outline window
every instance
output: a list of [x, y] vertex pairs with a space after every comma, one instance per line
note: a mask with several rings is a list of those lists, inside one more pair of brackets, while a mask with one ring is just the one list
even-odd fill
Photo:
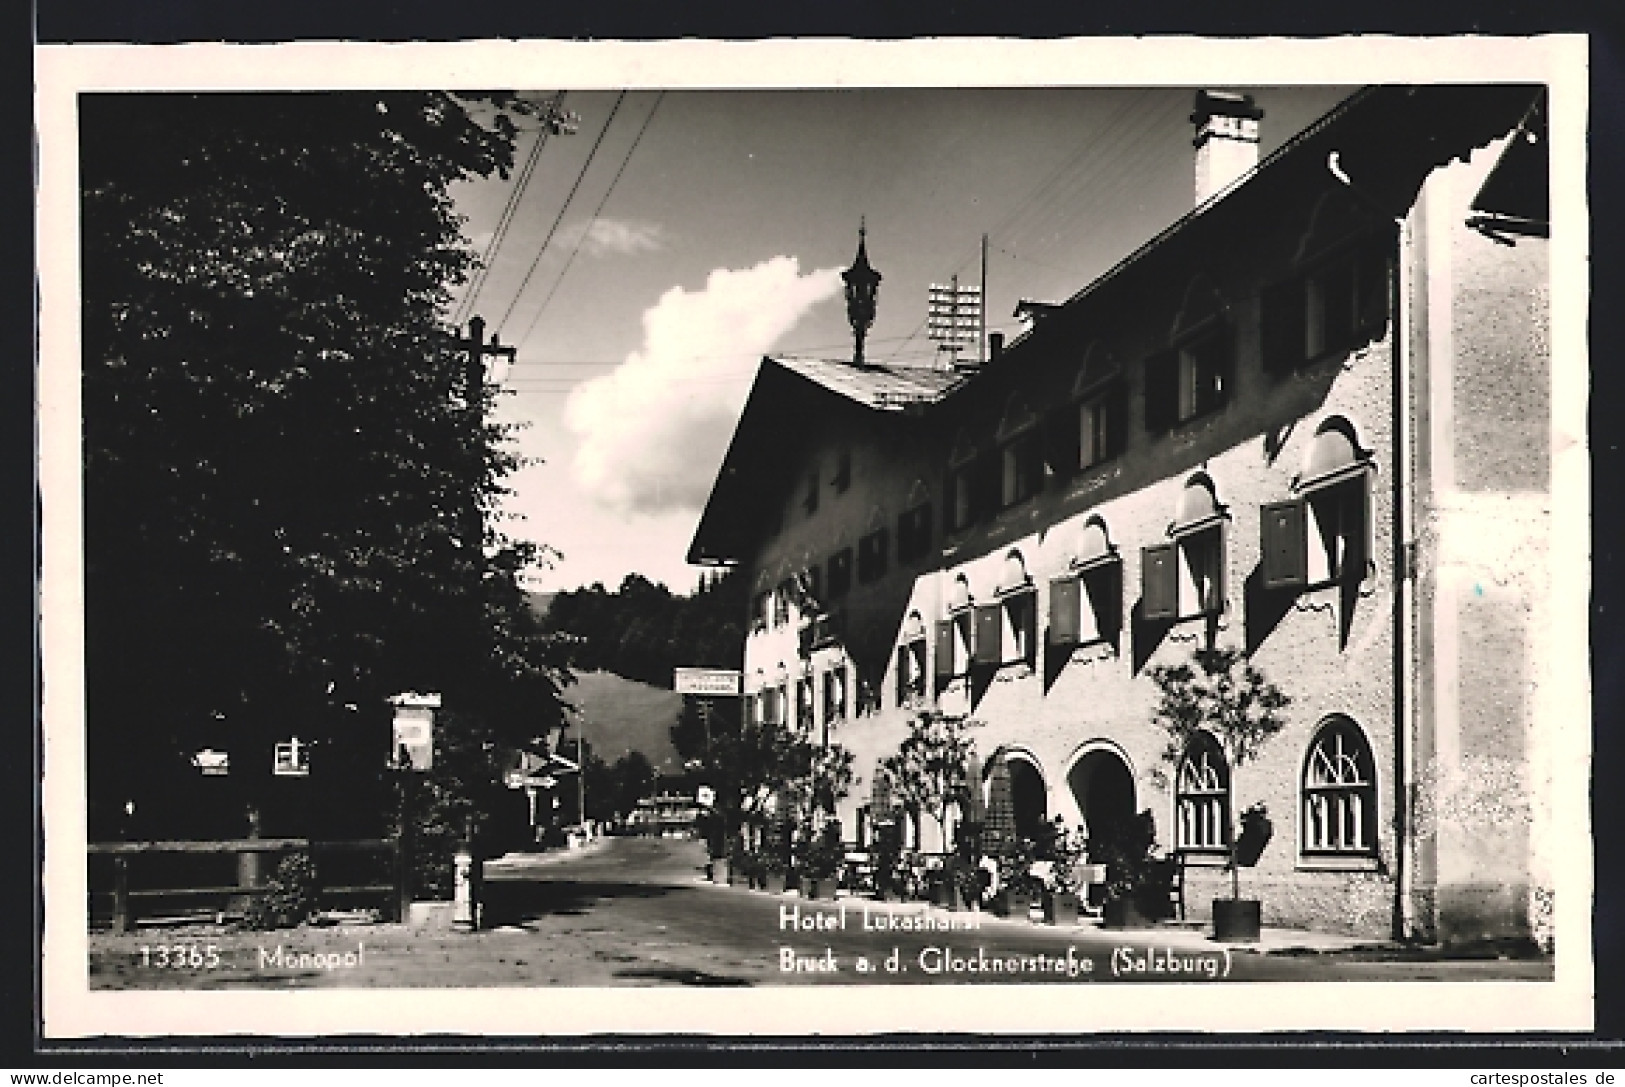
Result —
[[795, 686], [796, 698], [796, 716], [798, 725], [809, 726], [813, 719], [813, 682], [807, 678], [797, 679]]
[[844, 548], [832, 555], [828, 562], [827, 592], [830, 600], [837, 600], [845, 596], [851, 587], [852, 573], [852, 548]]
[[1285, 370], [1328, 356], [1344, 354], [1380, 335], [1388, 320], [1389, 288], [1386, 239], [1371, 239], [1321, 258], [1305, 272], [1265, 289], [1261, 301], [1261, 327], [1263, 358], [1266, 369]]
[[1086, 469], [1105, 462], [1117, 454], [1120, 440], [1119, 398], [1116, 389], [1085, 401], [1078, 406], [1079, 435], [1077, 468]]
[[973, 629], [975, 610], [966, 577], [962, 574], [955, 577], [951, 590], [947, 618], [936, 624], [936, 643], [935, 670], [939, 685], [945, 685], [948, 681], [968, 673], [972, 654]]
[[809, 516], [815, 514], [818, 509], [821, 489], [820, 482], [820, 473], [815, 466], [809, 473], [806, 482], [806, 492], [803, 501], [803, 507]]
[[[1001, 665], [1022, 662], [1030, 666], [1036, 662], [1036, 591], [1019, 551], [1010, 551], [1005, 558], [997, 590], [999, 598], [999, 621], [996, 646], [998, 658], [987, 662]], [[994, 650], [992, 630], [986, 633], [989, 655]], [[985, 637], [979, 622], [978, 641]], [[979, 645], [978, 660], [984, 659]]]
[[847, 714], [846, 670], [842, 667], [825, 672], [823, 679], [823, 718], [825, 722], [844, 720]]
[[1306, 854], [1335, 855], [1368, 854], [1374, 851], [1377, 816], [1374, 765], [1369, 745], [1360, 729], [1351, 719], [1338, 715], [1325, 721], [1311, 745], [1304, 772], [1303, 795], [1303, 849]]
[[1223, 323], [1153, 357], [1146, 362], [1146, 398], [1145, 419], [1148, 429], [1164, 430], [1216, 410], [1227, 401], [1231, 376], [1231, 329]]
[[1185, 851], [1222, 851], [1228, 848], [1230, 831], [1229, 822], [1229, 771], [1227, 762], [1216, 740], [1207, 732], [1198, 732], [1192, 738], [1181, 757], [1176, 780], [1176, 848]]
[[887, 569], [888, 531], [884, 528], [880, 528], [861, 538], [858, 547], [857, 571], [859, 583], [868, 583], [885, 575]]
[[1050, 643], [1061, 646], [1079, 646], [1115, 638], [1121, 626], [1121, 560], [1114, 545], [1109, 541], [1104, 521], [1093, 515], [1084, 525], [1078, 552], [1071, 561], [1074, 574], [1050, 581]]
[[1000, 498], [1002, 455], [1000, 450], [993, 450], [978, 456], [967, 439], [961, 436], [950, 459], [945, 482], [944, 503], [944, 531], [950, 533], [961, 531], [969, 527], [977, 520], [997, 510]]
[[896, 705], [904, 706], [924, 696], [927, 690], [925, 686], [927, 647], [923, 627], [918, 637], [909, 640], [898, 647], [896, 667]]
[[1034, 431], [1029, 431], [1006, 443], [1001, 450], [1001, 483], [1000, 498], [1002, 507], [1008, 507], [1024, 501], [1036, 494], [1043, 484], [1043, 457], [1039, 435]]
[[843, 450], [838, 454], [836, 470], [830, 482], [838, 494], [845, 493], [850, 484], [852, 473], [850, 451]]
[[1170, 527], [1171, 543], [1142, 549], [1142, 611], [1146, 619], [1157, 621], [1178, 621], [1221, 613], [1225, 606], [1225, 513], [1205, 476], [1199, 475], [1187, 483], [1180, 500], [1174, 524]]
[[951, 470], [947, 478], [946, 493], [946, 528], [950, 533], [962, 530], [972, 525], [975, 515], [975, 473], [973, 464]]
[[899, 518], [898, 527], [897, 560], [901, 563], [914, 562], [928, 555], [931, 549], [932, 538], [932, 506], [926, 501], [903, 513]]
[[1311, 589], [1327, 585], [1361, 581], [1365, 577], [1370, 550], [1369, 481], [1369, 456], [1358, 447], [1351, 426], [1337, 416], [1323, 424], [1307, 451], [1304, 474], [1297, 482], [1299, 497], [1263, 507], [1261, 521], [1262, 580], [1265, 588]]

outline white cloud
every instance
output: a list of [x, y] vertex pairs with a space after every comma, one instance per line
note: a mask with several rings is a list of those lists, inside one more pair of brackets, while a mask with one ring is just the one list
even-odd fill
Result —
[[578, 485], [600, 503], [616, 509], [647, 513], [700, 507], [707, 496], [760, 357], [814, 305], [834, 295], [840, 286], [839, 269], [821, 269], [802, 275], [795, 257], [778, 256], [747, 269], [713, 269], [703, 290], [691, 293], [675, 286], [643, 314], [644, 342], [619, 368], [574, 389], [565, 407], [565, 424], [581, 439], [572, 466]]
[[607, 254], [631, 254], [641, 251], [654, 251], [664, 247], [665, 231], [659, 224], [638, 221], [598, 218], [588, 221], [571, 224], [561, 231], [561, 245], [578, 246], [589, 256], [601, 256]]

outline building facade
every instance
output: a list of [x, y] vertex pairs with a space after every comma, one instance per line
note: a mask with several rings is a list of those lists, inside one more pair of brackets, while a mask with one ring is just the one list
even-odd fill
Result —
[[[1538, 86], [1367, 88], [1258, 164], [1259, 111], [1239, 95], [1196, 95], [1195, 209], [974, 368], [894, 370], [862, 363], [764, 360], [691, 549], [690, 561], [741, 564], [755, 589], [743, 664], [748, 709], [852, 749], [861, 781], [840, 812], [847, 837], [863, 840], [876, 770], [923, 708], [968, 718], [987, 772], [1008, 772], [1017, 828], [1059, 816], [1088, 836], [1149, 810], [1162, 846], [1183, 855], [1192, 915], [1229, 891], [1222, 864], [1242, 810], [1263, 804], [1275, 834], [1244, 882], [1270, 923], [1449, 942], [1543, 938], [1550, 908], [1544, 647], [1549, 634], [1550, 382], [1546, 132]], [[1159, 691], [1147, 673], [1209, 647], [1233, 647], [1290, 697], [1286, 728], [1236, 768], [1207, 735], [1174, 752], [1152, 716]]]

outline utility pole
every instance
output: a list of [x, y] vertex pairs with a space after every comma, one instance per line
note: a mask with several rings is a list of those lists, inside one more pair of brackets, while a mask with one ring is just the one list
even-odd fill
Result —
[[[467, 338], [457, 336], [454, 341], [458, 348], [465, 352], [463, 383], [466, 402], [465, 406], [473, 426], [480, 458], [484, 460], [484, 397], [485, 381], [484, 370], [486, 358], [504, 358], [512, 362], [516, 356], [516, 347], [500, 345], [494, 333], [488, 345], [484, 338], [486, 325], [482, 317], [475, 315], [469, 321]], [[473, 558], [476, 568], [483, 572], [483, 518], [477, 484], [471, 488], [468, 532], [469, 544], [474, 549]]]
[[988, 233], [983, 233], [981, 240], [981, 304], [978, 308], [979, 327], [978, 332], [978, 362], [984, 366], [987, 362], [987, 339], [986, 330], [988, 251], [989, 244]]

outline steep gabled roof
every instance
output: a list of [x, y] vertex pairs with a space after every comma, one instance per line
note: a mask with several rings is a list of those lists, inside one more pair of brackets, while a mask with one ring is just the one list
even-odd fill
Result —
[[791, 466], [790, 462], [831, 412], [844, 410], [873, 413], [877, 418], [897, 417], [929, 405], [966, 380], [967, 375], [958, 372], [855, 364], [837, 360], [765, 358], [761, 363], [688, 552], [689, 564], [708, 564], [737, 560], [761, 527], [765, 503], [779, 500], [772, 487]]

